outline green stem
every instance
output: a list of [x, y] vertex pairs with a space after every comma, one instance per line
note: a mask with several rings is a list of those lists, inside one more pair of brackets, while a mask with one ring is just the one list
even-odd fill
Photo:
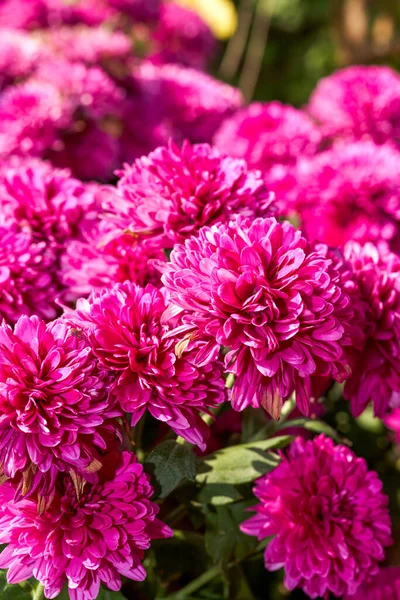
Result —
[[43, 600], [44, 596], [44, 587], [42, 584], [38, 583], [37, 587], [33, 590], [32, 595], [32, 600]]
[[163, 600], [187, 600], [191, 594], [199, 590], [216, 577], [217, 577], [221, 570], [217, 567], [212, 567], [200, 576], [177, 592], [168, 596]]

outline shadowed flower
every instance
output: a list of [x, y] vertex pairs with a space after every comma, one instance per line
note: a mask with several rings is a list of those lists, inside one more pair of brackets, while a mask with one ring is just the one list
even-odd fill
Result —
[[132, 453], [110, 454], [105, 460], [106, 465], [91, 483], [67, 477], [58, 484], [54, 499], [45, 514], [38, 513], [36, 504], [30, 499], [13, 500], [15, 490], [8, 482], [0, 488], [0, 542], [9, 544], [0, 556], [0, 567], [8, 569], [7, 578], [10, 583], [18, 583], [33, 576], [43, 585], [45, 598], [54, 598], [59, 595], [65, 583], [68, 583], [69, 600], [96, 600], [101, 583], [115, 592], [121, 588], [121, 575], [137, 581], [145, 580], [146, 572], [142, 564], [145, 550], [149, 548], [152, 539], [172, 537], [172, 530], [157, 518], [158, 506], [150, 499], [153, 493], [149, 478]]
[[372, 139], [375, 143], [380, 144], [391, 140], [396, 141], [400, 139], [400, 75], [388, 67], [376, 66], [351, 66], [320, 80], [310, 99], [308, 110], [311, 115], [321, 123], [321, 128], [325, 136], [331, 138], [342, 137], [355, 140], [362, 139]]
[[361, 351], [357, 355], [352, 375], [345, 384], [344, 396], [351, 401], [351, 412], [357, 417], [371, 400], [373, 404], [375, 415], [382, 418], [389, 408], [397, 406], [400, 399], [400, 258], [384, 249], [379, 249], [371, 243], [361, 246], [354, 242], [349, 242], [344, 249], [345, 258], [351, 266], [353, 282], [358, 286], [358, 295], [365, 308], [365, 321], [364, 330], [366, 341]]
[[321, 435], [310, 442], [298, 437], [292, 444], [277, 468], [257, 481], [254, 492], [260, 503], [253, 508], [257, 514], [242, 524], [241, 529], [245, 534], [257, 536], [259, 540], [273, 536], [265, 551], [265, 567], [271, 571], [284, 567], [284, 584], [290, 590], [300, 586], [310, 598], [325, 597], [331, 592], [338, 597], [348, 594], [354, 594], [363, 582], [378, 572], [378, 562], [384, 559], [384, 547], [391, 544], [391, 528], [387, 497], [382, 493], [382, 485], [376, 472], [369, 471], [365, 460], [356, 456], [348, 447], [342, 445], [334, 446], [332, 440]]
[[330, 258], [326, 256], [326, 248], [314, 249], [289, 222], [279, 223], [273, 218], [251, 220], [239, 219], [230, 223], [201, 228], [198, 237], [191, 237], [182, 245], [175, 245], [164, 271], [162, 280], [171, 293], [171, 301], [187, 312], [183, 317], [187, 330], [210, 342], [198, 358], [199, 364], [205, 363], [220, 344], [230, 349], [225, 358], [226, 369], [237, 377], [232, 393], [232, 404], [237, 411], [250, 405], [255, 407], [262, 406], [276, 419], [279, 415], [282, 403], [295, 391], [297, 404], [302, 413], [309, 414], [313, 378], [332, 378], [341, 381], [349, 375], [350, 369], [347, 348], [353, 345], [359, 330], [352, 325], [353, 311], [348, 295], [343, 291], [339, 273], [332, 268]]
[[78, 336], [64, 323], [56, 321], [47, 325], [38, 316], [21, 316], [14, 329], [3, 323], [0, 327], [0, 460], [2, 477], [12, 478], [20, 474], [24, 475], [20, 487], [21, 494], [36, 492], [41, 496], [51, 496], [54, 492], [54, 484], [58, 471], [74, 470], [89, 475], [100, 468], [99, 451], [107, 447], [103, 437], [117, 431], [118, 426], [111, 419], [122, 414], [115, 407], [109, 393], [110, 382], [106, 372], [98, 368], [96, 359], [84, 339]]
[[186, 141], [180, 149], [172, 143], [167, 147], [160, 147], [146, 157], [139, 159], [131, 166], [126, 165], [124, 170], [118, 173], [121, 177], [118, 187], [122, 200], [114, 206], [121, 228], [140, 235], [160, 238], [159, 245], [168, 248], [194, 234], [201, 226], [228, 220], [238, 213], [249, 217], [270, 215], [273, 211], [273, 195], [268, 192], [259, 171], [249, 171], [244, 161], [221, 156], [218, 150], [206, 144], [192, 146]]
[[[108, 369], [116, 378], [113, 390], [124, 410], [132, 414], [132, 423], [136, 424], [147, 409], [155, 418], [167, 423], [178, 435], [204, 449], [205, 441], [209, 434], [208, 428], [200, 415], [224, 400], [225, 394], [222, 364], [214, 354], [215, 362], [197, 368], [193, 360], [202, 347], [202, 342], [179, 343], [180, 339], [173, 335], [169, 321], [168, 294], [165, 289], [158, 289], [148, 284], [144, 289], [130, 282], [113, 286], [112, 290], [93, 294], [88, 301], [79, 301], [76, 315], [65, 315], [78, 327], [82, 328], [102, 368]], [[176, 326], [176, 319], [172, 319], [172, 324]]]
[[318, 240], [333, 246], [341, 246], [350, 240], [365, 241], [383, 240], [398, 243], [400, 219], [400, 154], [389, 145], [378, 146], [368, 141], [344, 145], [339, 145], [309, 160], [301, 162], [295, 172], [295, 190], [297, 209], [301, 216], [302, 228], [311, 240]]
[[360, 586], [359, 590], [353, 595], [346, 595], [344, 600], [400, 600], [400, 567], [384, 567], [369, 581]]
[[216, 48], [215, 41], [210, 29], [200, 16], [191, 10], [173, 2], [161, 4], [161, 11], [157, 26], [152, 35], [153, 40], [156, 44], [155, 52], [149, 56], [151, 61], [159, 63], [171, 63], [175, 62], [199, 69], [205, 69]]

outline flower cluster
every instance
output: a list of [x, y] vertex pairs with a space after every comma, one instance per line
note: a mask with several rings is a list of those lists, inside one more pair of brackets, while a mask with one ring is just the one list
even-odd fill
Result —
[[[69, 600], [96, 600], [103, 585], [113, 592], [144, 579], [147, 571], [163, 575], [157, 551], [145, 558], [152, 539], [172, 537], [172, 530], [157, 517], [161, 505], [168, 522], [196, 523], [196, 537], [226, 530], [225, 517], [239, 531], [242, 504], [249, 506], [249, 481], [257, 472], [255, 516], [241, 524], [242, 533], [270, 539], [265, 551], [265, 566], [270, 571], [283, 567], [287, 590], [299, 587], [311, 598], [332, 594], [346, 599], [399, 600], [399, 572], [384, 551], [392, 542], [388, 501], [377, 474], [348, 447], [313, 433], [321, 426], [310, 418], [338, 415], [359, 417], [371, 402], [376, 417], [395, 433], [381, 443], [400, 442], [400, 77], [387, 67], [350, 67], [321, 80], [304, 110], [274, 102], [245, 104], [240, 91], [206, 73], [217, 43], [196, 2], [162, 0], [5, 0], [0, 3], [0, 518], [0, 565], [12, 585], [36, 577], [49, 600], [68, 588]], [[179, 573], [150, 592], [184, 597]], [[186, 476], [190, 480], [163, 504], [168, 489], [183, 483]], [[282, 448], [286, 443], [288, 450], [265, 457], [264, 447]], [[194, 478], [196, 459], [190, 445], [196, 446], [201, 472]], [[260, 460], [241, 464], [259, 450]], [[297, 438], [278, 435], [284, 427]], [[292, 422], [277, 424], [283, 412]], [[158, 497], [155, 503], [148, 465]], [[213, 544], [207, 542], [207, 551], [215, 558]]]

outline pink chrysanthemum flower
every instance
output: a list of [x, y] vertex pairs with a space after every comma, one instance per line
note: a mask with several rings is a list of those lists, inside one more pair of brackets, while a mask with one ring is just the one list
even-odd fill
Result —
[[83, 118], [97, 120], [120, 114], [125, 96], [123, 91], [116, 84], [102, 69], [96, 66], [89, 67], [83, 63], [77, 62], [71, 63], [65, 59], [53, 59], [42, 63], [39, 67], [35, 80], [39, 86], [49, 82], [56, 87], [62, 97], [64, 105], [72, 115], [78, 113], [79, 121]]
[[[349, 375], [350, 369], [347, 348], [355, 343], [354, 330], [352, 322], [353, 312], [348, 295], [343, 291], [339, 274], [332, 266], [325, 249], [314, 249], [289, 222], [279, 223], [273, 218], [252, 220], [239, 219], [230, 223], [201, 228], [198, 237], [191, 237], [182, 245], [177, 244], [174, 248], [162, 279], [172, 295], [171, 301], [189, 313], [184, 318], [188, 331], [196, 332], [203, 339], [208, 339], [210, 352], [220, 345], [230, 347], [225, 359], [226, 369], [237, 377], [231, 396], [234, 409], [241, 410], [250, 405], [255, 407], [262, 406], [274, 417], [278, 417], [282, 403], [295, 391], [298, 406], [303, 413], [308, 414], [313, 378], [330, 377], [340, 381]], [[204, 350], [199, 363], [210, 359]]]
[[[214, 362], [201, 367], [196, 366], [194, 360], [203, 343], [181, 344], [171, 330], [168, 306], [168, 295], [165, 289], [157, 289], [150, 285], [144, 289], [128, 281], [123, 284], [117, 284], [112, 290], [93, 294], [89, 301], [79, 301], [76, 316], [70, 316], [73, 323], [82, 328], [88, 337], [91, 346], [102, 367], [115, 374], [116, 380], [113, 390], [124, 410], [132, 414], [132, 423], [136, 424], [147, 409], [157, 419], [167, 423], [178, 435], [204, 449], [205, 441], [209, 434], [208, 427], [200, 416], [200, 412], [207, 412], [225, 399], [224, 381], [222, 375], [222, 363], [214, 356]], [[176, 325], [176, 319], [172, 319], [172, 325]]]
[[351, 240], [357, 240], [361, 242], [383, 240], [396, 243], [396, 239], [399, 235], [400, 217], [400, 154], [389, 145], [377, 146], [370, 141], [358, 142], [344, 146], [340, 145], [309, 160], [300, 163], [296, 171], [296, 182], [295, 189], [297, 209], [301, 217], [302, 228], [311, 240], [318, 240], [333, 246], [340, 246]]
[[57, 472], [73, 470], [89, 475], [100, 468], [99, 452], [106, 449], [105, 437], [119, 428], [111, 419], [121, 414], [109, 393], [110, 381], [106, 371], [98, 368], [98, 363], [86, 341], [63, 322], [55, 321], [47, 325], [37, 316], [21, 316], [13, 329], [4, 323], [0, 327], [0, 467], [2, 476], [9, 479], [22, 474], [20, 489], [22, 494], [34, 492], [47, 497], [53, 494]]
[[15, 82], [16, 79], [26, 78], [33, 72], [38, 62], [42, 59], [46, 52], [40, 41], [27, 33], [12, 29], [0, 28], [1, 51], [0, 58], [0, 88]]
[[13, 153], [21, 155], [42, 156], [45, 150], [52, 146], [57, 138], [57, 129], [68, 122], [70, 116], [66, 110], [58, 89], [50, 83], [44, 83], [32, 80], [25, 83], [7, 88], [0, 98], [0, 156], [7, 156]]
[[4, 319], [13, 325], [22, 314], [37, 314], [46, 319], [52, 319], [56, 317], [55, 300], [59, 294], [56, 275], [56, 255], [53, 248], [44, 241], [35, 240], [32, 233], [21, 228], [15, 219], [5, 219], [3, 214], [0, 218], [0, 321]]
[[341, 137], [353, 139], [359, 139], [368, 138], [379, 144], [389, 141], [398, 141], [400, 137], [400, 75], [388, 67], [376, 66], [351, 66], [322, 79], [311, 97], [308, 109], [310, 114], [321, 123], [323, 134], [330, 138]]
[[74, 0], [74, 3], [62, 3], [60, 7], [60, 20], [67, 25], [75, 25], [82, 24], [94, 27], [102, 24], [116, 16], [114, 9], [109, 4], [109, 2], [100, 0]]
[[343, 600], [400, 600], [400, 567], [384, 567], [370, 581], [361, 585], [355, 595], [346, 595]]
[[321, 140], [321, 136], [318, 129], [309, 117], [305, 113], [290, 106], [275, 102], [268, 103], [254, 103], [242, 109], [229, 119], [224, 121], [214, 137], [214, 143], [223, 152], [229, 155], [245, 159], [250, 167], [257, 168], [266, 172], [276, 164], [293, 165], [300, 156], [311, 156], [316, 153]]
[[359, 296], [365, 307], [365, 322], [364, 331], [366, 338], [365, 345], [359, 354], [351, 376], [344, 387], [344, 396], [351, 401], [351, 408], [354, 415], [358, 416], [365, 408], [369, 401], [373, 402], [375, 416], [383, 417], [391, 405], [396, 404], [400, 394], [400, 258], [384, 249], [379, 249], [371, 243], [361, 246], [357, 243], [350, 242], [345, 246], [344, 254], [352, 269], [352, 277], [359, 290]]
[[205, 69], [214, 52], [216, 46], [215, 40], [209, 27], [195, 12], [174, 2], [162, 3], [158, 24], [152, 35], [153, 40], [156, 44], [155, 52], [149, 56], [151, 61], [158, 63], [179, 63], [194, 68]]
[[151, 151], [158, 146], [167, 144], [170, 138], [179, 143], [186, 139], [194, 143], [204, 142], [209, 144], [215, 132], [225, 118], [233, 114], [244, 102], [240, 91], [201, 72], [175, 64], [155, 65], [147, 61], [134, 71], [130, 83], [131, 90], [125, 112], [123, 132], [121, 140], [123, 150], [122, 155], [129, 162]]
[[159, 237], [161, 246], [169, 248], [193, 234], [202, 226], [221, 221], [226, 221], [236, 214], [252, 217], [256, 215], [267, 216], [273, 212], [273, 195], [268, 192], [260, 173], [256, 171], [249, 171], [244, 161], [223, 156], [217, 150], [206, 144], [192, 146], [186, 141], [180, 149], [171, 142], [168, 147], [160, 147], [146, 157], [142, 157], [118, 173], [121, 178], [118, 184], [121, 200], [114, 208], [122, 228], [144, 236]]
[[141, 285], [151, 283], [160, 285], [160, 273], [152, 263], [152, 259], [161, 262], [165, 260], [162, 250], [154, 247], [131, 233], [116, 230], [112, 223], [106, 218], [100, 218], [96, 213], [92, 219], [86, 219], [81, 226], [80, 235], [67, 244], [61, 261], [61, 269], [58, 276], [66, 289], [64, 296], [67, 301], [73, 301], [80, 297], [87, 296], [94, 290], [98, 291], [128, 280]]
[[324, 597], [331, 593], [338, 597], [356, 592], [362, 582], [378, 571], [378, 562], [384, 558], [384, 547], [391, 544], [391, 528], [387, 497], [382, 491], [382, 485], [376, 472], [369, 471], [365, 460], [356, 456], [350, 449], [342, 445], [334, 446], [332, 440], [321, 435], [310, 442], [298, 437], [292, 444], [277, 468], [257, 481], [254, 492], [260, 503], [253, 508], [257, 514], [242, 524], [241, 529], [246, 534], [257, 536], [260, 540], [274, 535], [264, 553], [266, 568], [271, 571], [284, 567], [285, 575], [284, 582], [289, 591], [300, 586], [310, 598]]
[[0, 27], [10, 27], [14, 29], [25, 29], [30, 30], [47, 27], [53, 24], [58, 24], [58, 19], [61, 9], [59, 0], [3, 0], [0, 4]]
[[18, 583], [34, 576], [43, 585], [45, 598], [54, 598], [59, 595], [66, 582], [70, 600], [95, 600], [98, 596], [101, 583], [115, 592], [121, 588], [121, 575], [137, 581], [145, 580], [146, 572], [142, 564], [145, 550], [149, 548], [152, 539], [172, 537], [172, 530], [157, 518], [158, 507], [150, 498], [154, 493], [148, 477], [134, 455], [125, 451], [121, 455], [111, 454], [106, 459], [107, 463], [93, 482], [74, 481], [70, 477], [59, 483], [54, 499], [44, 515], [39, 513], [34, 502], [28, 499], [13, 501], [14, 489], [9, 483], [0, 487], [0, 521], [1, 525], [0, 542], [9, 544], [0, 556], [0, 567], [8, 569], [7, 578], [10, 583]]
[[[384, 422], [387, 428], [394, 432], [394, 439], [397, 444], [400, 445], [400, 408], [398, 406], [393, 410], [385, 417]], [[399, 399], [400, 401], [400, 396]]]
[[83, 217], [95, 204], [95, 195], [93, 191], [71, 176], [68, 170], [54, 169], [51, 165], [37, 161], [33, 162], [28, 161], [2, 168], [0, 174], [0, 209], [2, 214], [16, 220], [24, 231], [31, 232], [35, 240], [55, 244], [58, 249], [62, 248], [63, 244], [77, 233], [79, 224]]
[[92, 28], [94, 27], [75, 26], [77, 27], [64, 27], [49, 31], [47, 41], [51, 49], [65, 59], [74, 62], [82, 62], [89, 65], [101, 65], [108, 61], [113, 60], [125, 62], [128, 58], [131, 52], [131, 41], [124, 33], [117, 31], [111, 31], [103, 27]]

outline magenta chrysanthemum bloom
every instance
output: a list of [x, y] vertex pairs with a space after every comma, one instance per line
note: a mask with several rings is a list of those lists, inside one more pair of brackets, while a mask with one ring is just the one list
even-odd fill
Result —
[[165, 289], [157, 289], [150, 285], [142, 288], [128, 281], [117, 285], [112, 290], [93, 294], [89, 301], [78, 302], [77, 315], [69, 318], [85, 331], [91, 346], [102, 367], [115, 374], [116, 380], [113, 390], [124, 410], [132, 414], [132, 423], [136, 424], [147, 409], [157, 419], [167, 423], [178, 435], [204, 449], [205, 441], [209, 434], [208, 428], [200, 415], [224, 400], [225, 394], [222, 364], [214, 355], [214, 362], [201, 367], [195, 365], [194, 359], [203, 346], [202, 342], [177, 344], [180, 340], [170, 332], [177, 319], [168, 319], [168, 295]]
[[154, 63], [172, 63], [176, 62], [194, 68], [205, 69], [216, 48], [215, 40], [209, 27], [194, 11], [173, 2], [162, 3], [158, 24], [152, 35], [152, 37], [156, 44], [156, 51], [149, 57]]
[[369, 471], [365, 460], [356, 456], [348, 447], [342, 445], [334, 446], [332, 440], [321, 435], [310, 442], [298, 437], [292, 444], [277, 468], [257, 481], [254, 492], [260, 503], [253, 508], [257, 514], [242, 524], [241, 529], [246, 534], [257, 536], [259, 540], [273, 536], [265, 551], [265, 565], [268, 570], [274, 570], [284, 567], [285, 575], [284, 582], [289, 591], [300, 586], [310, 598], [324, 597], [331, 593], [338, 597], [356, 592], [362, 582], [378, 571], [378, 562], [384, 558], [384, 548], [391, 544], [391, 527], [387, 496], [382, 491], [382, 484], [376, 472]]
[[379, 144], [392, 140], [397, 141], [400, 137], [400, 75], [388, 67], [376, 66], [352, 66], [335, 73], [321, 80], [311, 97], [308, 109], [310, 114], [321, 123], [323, 134], [330, 138], [341, 137], [353, 139], [359, 139], [368, 138]]
[[8, 569], [7, 578], [10, 583], [18, 583], [34, 576], [43, 585], [45, 598], [56, 598], [66, 582], [70, 600], [96, 600], [101, 583], [115, 592], [121, 588], [121, 575], [137, 581], [145, 580], [146, 572], [142, 564], [145, 550], [149, 548], [152, 539], [172, 537], [172, 530], [157, 518], [158, 506], [150, 499], [153, 493], [149, 478], [133, 454], [125, 451], [119, 456], [116, 452], [106, 458], [107, 465], [91, 483], [78, 481], [78, 488], [69, 477], [58, 485], [54, 499], [45, 514], [39, 514], [34, 501], [27, 499], [13, 501], [14, 489], [9, 483], [0, 488], [0, 520], [1, 526], [0, 541], [9, 544], [0, 556], [0, 567]]
[[[273, 218], [252, 220], [239, 219], [234, 222], [201, 228], [198, 237], [192, 237], [174, 248], [162, 279], [172, 295], [171, 301], [189, 313], [183, 317], [189, 331], [194, 331], [203, 339], [208, 339], [210, 352], [221, 345], [231, 348], [225, 358], [226, 369], [235, 375], [236, 379], [232, 394], [232, 404], [237, 411], [250, 405], [255, 407], [262, 406], [277, 418], [282, 404], [295, 390], [298, 407], [308, 415], [314, 377], [331, 377], [340, 381], [349, 375], [350, 369], [347, 348], [355, 343], [355, 331], [352, 324], [353, 312], [348, 295], [343, 291], [339, 274], [332, 266], [325, 249], [314, 249], [289, 222], [279, 223]], [[210, 359], [204, 351], [199, 363]]]
[[400, 258], [384, 249], [379, 249], [371, 243], [361, 246], [357, 243], [350, 242], [345, 246], [344, 254], [352, 269], [352, 277], [359, 290], [359, 296], [365, 307], [365, 320], [364, 331], [366, 339], [363, 349], [359, 354], [351, 376], [344, 387], [344, 396], [351, 401], [351, 408], [354, 415], [358, 416], [365, 408], [369, 401], [373, 402], [375, 415], [380, 417], [384, 416], [390, 406], [396, 405], [400, 392]]
[[42, 59], [46, 52], [39, 40], [25, 32], [12, 29], [0, 28], [1, 51], [0, 60], [0, 88], [15, 82], [16, 79], [26, 78], [32, 73], [38, 62]]
[[12, 324], [23, 314], [37, 314], [46, 319], [52, 319], [56, 317], [55, 300], [59, 294], [59, 288], [56, 277], [56, 256], [53, 248], [48, 245], [44, 240], [35, 240], [31, 232], [22, 229], [15, 219], [4, 219], [3, 215], [0, 219], [0, 319]]
[[165, 260], [162, 250], [154, 247], [145, 241], [128, 232], [118, 231], [108, 219], [95, 215], [93, 219], [83, 221], [79, 237], [67, 243], [61, 262], [61, 269], [58, 276], [66, 289], [64, 296], [67, 301], [73, 301], [80, 297], [89, 295], [92, 290], [100, 290], [113, 287], [115, 283], [121, 283], [128, 280], [143, 286], [149, 283], [160, 284], [160, 273], [152, 263], [152, 259], [161, 262]]
[[123, 101], [125, 96], [123, 91], [116, 84], [102, 69], [96, 66], [89, 67], [83, 63], [77, 62], [72, 63], [61, 58], [41, 63], [37, 73], [36, 80], [38, 85], [49, 82], [58, 89], [64, 104], [70, 114], [78, 113], [79, 121], [83, 118], [98, 120], [109, 116], [118, 115], [122, 110]]
[[118, 31], [111, 31], [103, 27], [92, 28], [94, 27], [75, 26], [77, 27], [64, 27], [49, 31], [47, 41], [51, 49], [65, 59], [74, 62], [81, 62], [91, 65], [101, 65], [111, 60], [126, 62], [131, 52], [132, 41], [124, 34]]
[[63, 322], [55, 321], [47, 325], [37, 316], [21, 316], [13, 329], [4, 323], [0, 327], [0, 468], [3, 477], [11, 478], [22, 474], [21, 493], [34, 492], [46, 497], [53, 495], [56, 476], [59, 471], [73, 470], [88, 475], [100, 469], [99, 452], [105, 450], [106, 444], [104, 437], [117, 432], [118, 425], [110, 419], [121, 415], [109, 393], [110, 381], [106, 371], [98, 368], [98, 363], [86, 341]]
[[256, 171], [249, 171], [245, 161], [222, 156], [218, 150], [206, 144], [192, 146], [186, 141], [180, 149], [171, 142], [168, 147], [160, 147], [146, 157], [142, 157], [118, 173], [121, 178], [118, 184], [121, 200], [114, 209], [122, 228], [144, 236], [159, 237], [161, 246], [169, 248], [193, 234], [202, 226], [221, 221], [226, 221], [236, 214], [252, 217], [270, 215], [273, 211], [273, 195], [268, 192], [260, 173]]
[[12, 153], [20, 155], [42, 156], [45, 150], [53, 145], [57, 138], [57, 128], [68, 122], [65, 107], [57, 88], [50, 83], [32, 81], [7, 88], [0, 97], [0, 156], [7, 156]]
[[43, 28], [53, 24], [57, 24], [58, 18], [60, 15], [61, 3], [57, 0], [3, 0], [0, 4], [0, 27], [9, 27], [17, 29], [25, 29], [30, 30], [38, 28]]
[[369, 141], [338, 146], [307, 161], [301, 162], [296, 170], [296, 181], [295, 190], [297, 209], [301, 217], [302, 228], [311, 240], [318, 240], [333, 246], [340, 246], [351, 240], [357, 240], [361, 242], [382, 240], [395, 243], [399, 235], [400, 217], [400, 154], [389, 145], [377, 146]]
[[362, 584], [354, 595], [346, 595], [344, 600], [400, 600], [400, 567], [385, 567], [380, 570], [369, 582]]
[[95, 204], [95, 193], [79, 181], [71, 176], [68, 170], [55, 169], [46, 163], [37, 161], [33, 162], [22, 163], [3, 168], [0, 173], [0, 209], [2, 214], [16, 220], [24, 231], [31, 232], [35, 240], [55, 244], [58, 249], [62, 248], [63, 244], [77, 233], [79, 224], [83, 217]]
[[229, 155], [245, 159], [250, 167], [257, 168], [265, 172], [277, 164], [294, 165], [300, 156], [311, 156], [316, 153], [321, 140], [320, 132], [307, 114], [290, 106], [275, 102], [268, 103], [254, 103], [242, 109], [229, 119], [224, 121], [214, 137], [214, 143], [223, 152]]
[[147, 61], [134, 71], [130, 83], [131, 90], [124, 117], [124, 129], [121, 140], [122, 146], [122, 155], [128, 163], [160, 146], [166, 145], [170, 138], [180, 144], [186, 139], [194, 143], [204, 142], [210, 143], [215, 132], [225, 118], [233, 114], [244, 102], [240, 91], [201, 72], [175, 64], [155, 65]]

